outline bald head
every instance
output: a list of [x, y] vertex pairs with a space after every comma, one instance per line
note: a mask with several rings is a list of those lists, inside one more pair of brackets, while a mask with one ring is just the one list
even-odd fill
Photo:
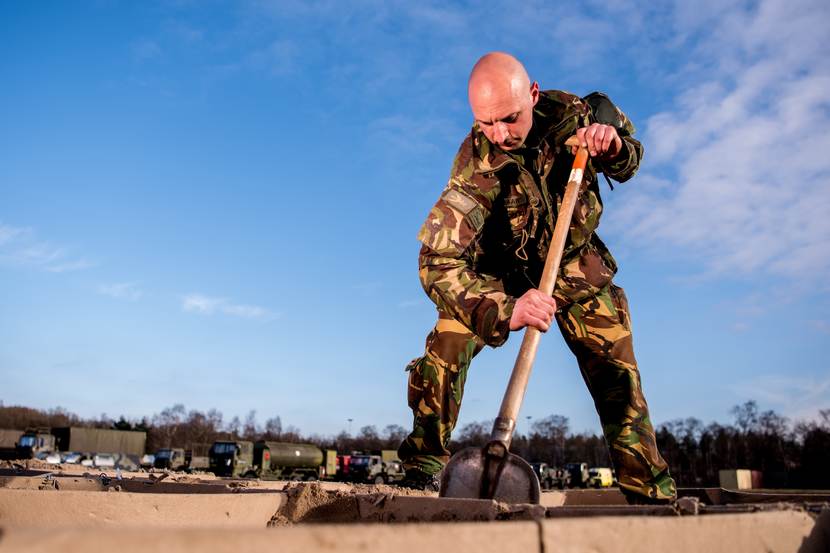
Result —
[[520, 147], [526, 138], [532, 126], [532, 110], [538, 99], [538, 84], [531, 82], [523, 65], [513, 56], [500, 52], [491, 52], [482, 57], [474, 66], [468, 82], [468, 97], [473, 114], [481, 130], [489, 140], [503, 149], [510, 150]]

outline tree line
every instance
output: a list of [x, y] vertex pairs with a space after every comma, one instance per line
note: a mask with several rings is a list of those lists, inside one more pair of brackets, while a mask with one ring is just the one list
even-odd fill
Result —
[[[761, 471], [766, 488], [784, 487], [830, 489], [830, 409], [821, 410], [818, 421], [791, 421], [773, 411], [760, 411], [754, 400], [732, 408], [733, 424], [712, 422], [707, 425], [693, 417], [671, 421], [658, 426], [656, 430], [657, 444], [679, 485], [683, 487], [710, 487], [719, 485], [718, 470], [740, 468]], [[112, 419], [103, 414], [99, 418], [84, 419], [62, 408], [42, 410], [16, 406], [0, 407], [0, 428], [24, 430], [28, 428], [74, 426], [146, 431], [148, 452], [164, 447], [194, 448], [196, 455], [204, 455], [215, 440], [265, 440], [314, 443], [325, 449], [335, 449], [342, 452], [396, 449], [409, 432], [400, 425], [388, 425], [380, 429], [373, 425], [364, 426], [354, 434], [344, 431], [334, 436], [306, 435], [292, 425], [284, 427], [279, 416], [269, 418], [260, 426], [253, 410], [242, 420], [236, 416], [227, 422], [218, 410], [188, 410], [179, 403], [141, 420]], [[545, 462], [553, 466], [561, 466], [569, 462], [585, 462], [592, 466], [610, 466], [607, 447], [601, 435], [571, 433], [567, 416], [551, 415], [534, 421], [528, 431], [514, 435], [511, 450], [531, 462]], [[488, 440], [493, 421], [472, 422], [455, 431], [451, 447], [453, 452], [466, 447], [482, 446]]]

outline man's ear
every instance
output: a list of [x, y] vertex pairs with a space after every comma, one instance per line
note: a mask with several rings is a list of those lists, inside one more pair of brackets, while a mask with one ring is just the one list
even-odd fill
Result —
[[530, 91], [532, 102], [532, 106], [536, 105], [539, 99], [539, 87], [538, 82], [534, 81], [530, 86]]

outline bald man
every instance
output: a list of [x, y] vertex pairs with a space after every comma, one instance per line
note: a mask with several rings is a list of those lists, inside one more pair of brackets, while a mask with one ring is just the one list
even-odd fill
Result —
[[[398, 449], [407, 472], [404, 486], [435, 489], [438, 473], [449, 459], [448, 443], [457, 419], [471, 359], [486, 345], [498, 347], [506, 341], [510, 332], [531, 326], [547, 332], [554, 320], [574, 355], [595, 403], [621, 488], [632, 503], [670, 502], [676, 495], [675, 484], [657, 447], [633, 351], [628, 305], [623, 289], [611, 283], [618, 265], [596, 233], [602, 209], [597, 172], [623, 183], [637, 171], [644, 149], [632, 136], [635, 128], [606, 96], [596, 92], [584, 98], [560, 91], [540, 91], [537, 82], [531, 82], [522, 64], [510, 55], [496, 52], [483, 56], [473, 68], [467, 92], [475, 123], [455, 157], [449, 182], [420, 230], [419, 274], [424, 289], [437, 307], [438, 322], [427, 338], [425, 354], [409, 363], [408, 402], [414, 413], [413, 430]], [[574, 154], [563, 143], [575, 133], [588, 148], [590, 157], [552, 298], [537, 290]]]

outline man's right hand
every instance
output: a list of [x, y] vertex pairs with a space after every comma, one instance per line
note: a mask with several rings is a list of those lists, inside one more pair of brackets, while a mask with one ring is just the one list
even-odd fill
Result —
[[532, 326], [545, 333], [550, 327], [553, 316], [556, 310], [556, 303], [555, 299], [543, 293], [537, 289], [530, 289], [519, 298], [516, 303], [511, 317], [509, 327], [511, 331], [518, 330], [527, 326]]

